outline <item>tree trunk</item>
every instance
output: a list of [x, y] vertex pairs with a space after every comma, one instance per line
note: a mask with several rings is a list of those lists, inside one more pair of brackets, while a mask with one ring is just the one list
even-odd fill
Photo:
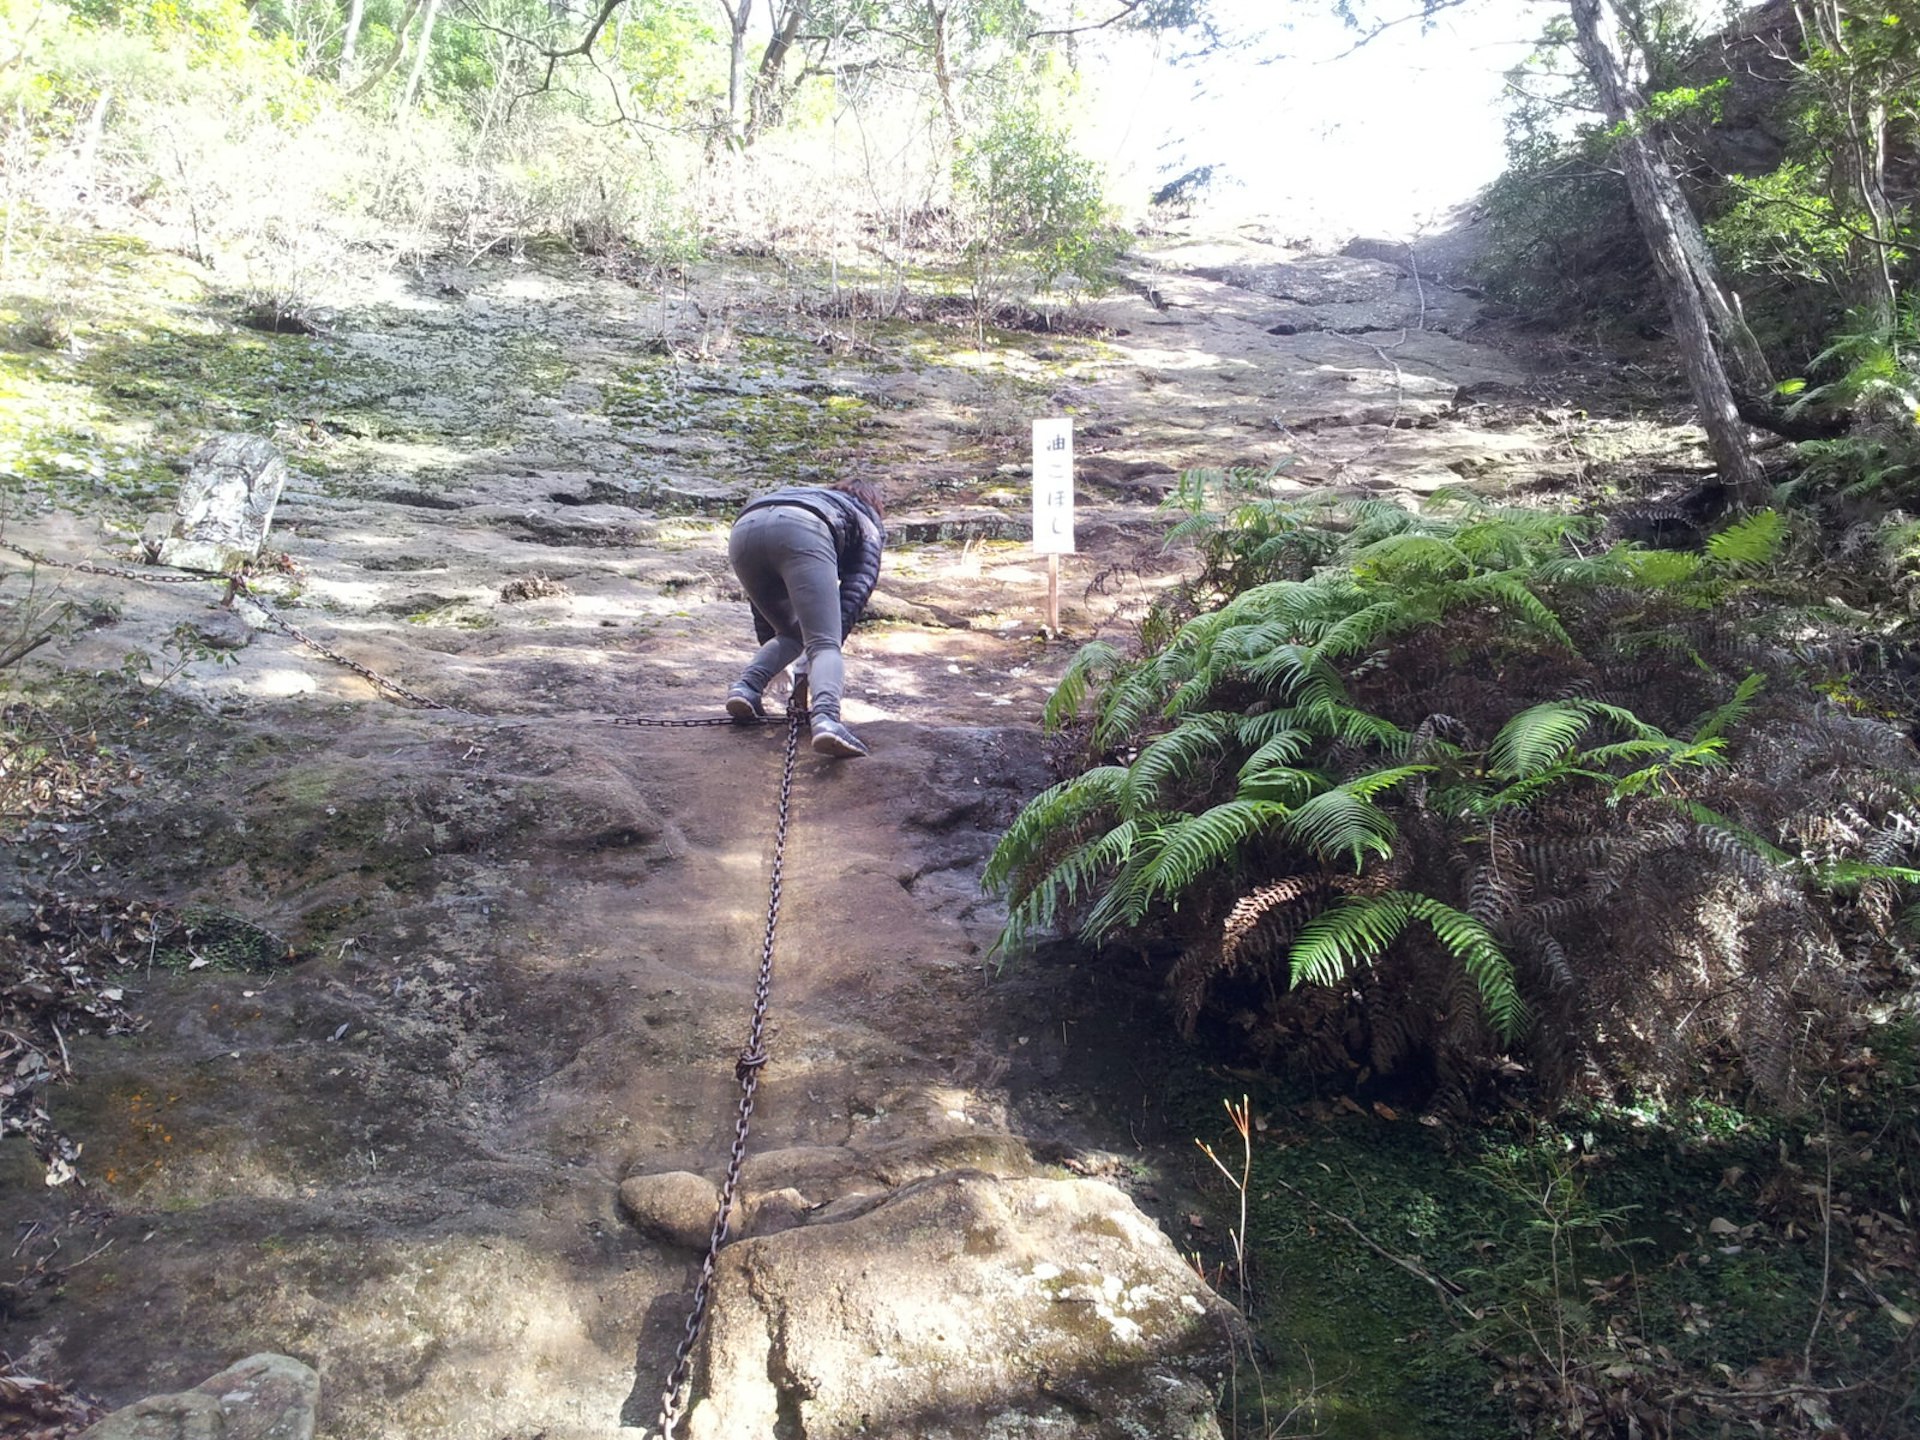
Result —
[[928, 0], [933, 68], [946, 124], [949, 146], [953, 144], [959, 132], [956, 106], [953, 99], [948, 50], [948, 24], [950, 5], [943, 0]]
[[811, 0], [786, 0], [785, 11], [776, 11], [775, 33], [761, 59], [750, 99], [746, 138], [749, 143], [766, 127], [777, 122], [785, 101], [784, 66], [801, 28], [809, 15]]
[[1661, 208], [1672, 217], [1672, 233], [1686, 262], [1687, 271], [1734, 377], [1748, 393], [1761, 398], [1771, 393], [1773, 381], [1766, 358], [1745, 319], [1737, 299], [1721, 280], [1703, 229], [1644, 119], [1639, 98], [1628, 81], [1614, 33], [1620, 22], [1612, 6], [1597, 0], [1573, 0], [1574, 19], [1586, 65], [1598, 89], [1607, 118], [1623, 136], [1620, 152], [1631, 183], [1635, 168], [1659, 196]]
[[1809, 64], [1801, 73], [1817, 78], [1845, 138], [1836, 142], [1830, 184], [1836, 199], [1849, 200], [1865, 215], [1869, 232], [1867, 263], [1872, 276], [1864, 287], [1855, 282], [1853, 300], [1882, 327], [1892, 324], [1898, 294], [1892, 259], [1895, 228], [1894, 206], [1887, 193], [1885, 176], [1887, 109], [1883, 91], [1863, 75], [1847, 37], [1848, 15], [1840, 0], [1796, 0], [1795, 12], [1809, 62], [1822, 50], [1840, 63], [1817, 71]]
[[368, 92], [381, 82], [396, 66], [405, 55], [407, 29], [420, 6], [422, 0], [408, 0], [408, 4], [396, 28], [396, 40], [393, 48], [373, 73], [348, 92], [348, 98], [356, 98]]
[[1635, 214], [1677, 333], [1682, 360], [1713, 454], [1733, 502], [1745, 510], [1765, 505], [1769, 497], [1766, 479], [1755, 462], [1714, 337], [1704, 290], [1685, 245], [1676, 208], [1687, 205], [1668, 173], [1663, 187], [1655, 171], [1664, 169], [1640, 125], [1636, 106], [1630, 100], [1612, 34], [1612, 18], [1603, 12], [1603, 0], [1569, 0], [1582, 57], [1598, 89], [1607, 116], [1621, 134], [1619, 149]]
[[396, 119], [404, 118], [411, 108], [420, 85], [430, 52], [430, 48], [441, 0], [428, 0], [411, 71], [395, 112]]
[[103, 137], [105, 119], [114, 94], [110, 84], [101, 91], [92, 107], [78, 146], [68, 167], [67, 176], [70, 200], [77, 203], [84, 199], [93, 188], [93, 174], [99, 147]]
[[342, 40], [342, 47], [336, 82], [344, 86], [350, 83], [355, 64], [358, 35], [364, 20], [365, 0], [351, 0]]
[[727, 119], [730, 139], [737, 142], [743, 138], [745, 96], [743, 92], [747, 32], [751, 16], [753, 0], [719, 0], [729, 22], [730, 36]]

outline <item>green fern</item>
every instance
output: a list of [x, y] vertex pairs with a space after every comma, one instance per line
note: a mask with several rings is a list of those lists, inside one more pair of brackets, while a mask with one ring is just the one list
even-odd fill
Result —
[[1231, 860], [1250, 837], [1269, 829], [1287, 816], [1286, 807], [1272, 802], [1235, 799], [1167, 824], [1153, 838], [1157, 854], [1145, 865], [1142, 884], [1130, 909], [1130, 923], [1139, 920], [1143, 905], [1155, 899], [1175, 899], [1211, 868]]
[[1775, 562], [1785, 540], [1787, 528], [1785, 517], [1775, 509], [1764, 509], [1744, 517], [1709, 538], [1706, 546], [1709, 557], [1719, 566], [1737, 573], [1758, 570]]
[[1461, 584], [1456, 591], [1458, 602], [1487, 601], [1498, 605], [1569, 650], [1577, 648], [1556, 614], [1511, 571], [1475, 577]]
[[1022, 947], [1033, 933], [1056, 929], [1066, 911], [1094, 890], [1106, 875], [1125, 865], [1139, 836], [1139, 824], [1129, 819], [1078, 847], [1057, 862], [1011, 911], [992, 952], [1009, 953]]
[[[1306, 752], [1315, 738], [1313, 732], [1291, 723], [1291, 711], [1272, 712], [1284, 721], [1260, 741], [1242, 764], [1237, 773], [1243, 784], [1252, 776], [1267, 770], [1289, 767]], [[1242, 726], [1239, 739], [1247, 744], [1247, 727]]]
[[1460, 963], [1478, 988], [1484, 1008], [1496, 1032], [1509, 1044], [1518, 1037], [1527, 1023], [1528, 1011], [1519, 993], [1511, 963], [1484, 924], [1428, 895], [1411, 892], [1391, 892], [1380, 896], [1353, 898], [1327, 909], [1301, 928], [1288, 959], [1293, 983], [1337, 984], [1357, 966], [1373, 961], [1399, 938], [1411, 922], [1417, 919], [1426, 922], [1444, 947]]
[[1494, 775], [1513, 779], [1538, 772], [1570, 756], [1577, 741], [1592, 722], [1592, 715], [1580, 701], [1552, 701], [1530, 707], [1511, 718], [1496, 736], [1487, 754], [1488, 767]]
[[1765, 675], [1753, 671], [1742, 680], [1729, 700], [1704, 716], [1694, 730], [1692, 740], [1699, 742], [1715, 738], [1744, 721], [1756, 697], [1765, 684]]
[[1095, 640], [1087, 643], [1076, 653], [1048, 700], [1043, 711], [1043, 727], [1051, 733], [1079, 717], [1091, 686], [1099, 681], [1111, 679], [1123, 661], [1117, 649], [1105, 641]]
[[[1142, 622], [1140, 659], [1099, 644], [1076, 654], [1047, 706], [1052, 729], [1091, 714], [1088, 757], [1129, 756], [1036, 796], [994, 852], [986, 880], [1010, 899], [1004, 944], [1071, 927], [1092, 943], [1124, 940], [1152, 958], [1182, 952], [1169, 974], [1184, 1014], [1198, 1013], [1224, 966], [1254, 975], [1282, 946], [1295, 984], [1333, 984], [1387, 954], [1414, 997], [1391, 1003], [1367, 989], [1368, 1025], [1398, 1002], [1389, 1025], [1434, 1034], [1432, 985], [1475, 986], [1492, 1031], [1509, 1044], [1531, 1023], [1503, 939], [1525, 952], [1541, 996], [1583, 982], [1599, 937], [1575, 933], [1633, 897], [1646, 914], [1686, 903], [1633, 884], [1644, 860], [1676, 853], [1751, 892], [1861, 894], [1853, 909], [1890, 924], [1899, 887], [1920, 883], [1910, 837], [1851, 844], [1823, 837], [1872, 831], [1893, 801], [1858, 799], [1825, 829], [1792, 827], [1735, 782], [1765, 679], [1725, 668], [1730, 648], [1707, 625], [1741, 625], [1758, 572], [1775, 591], [1788, 526], [1769, 512], [1726, 528], [1699, 554], [1591, 544], [1600, 521], [1443, 493], [1417, 514], [1393, 502], [1317, 495], [1279, 501], [1225, 472], [1190, 472], [1168, 504], [1174, 540], [1198, 544], [1202, 575]], [[1548, 1053], [1593, 991], [1548, 1001], [1529, 1056], [1551, 1088]], [[1286, 1028], [1323, 1009], [1268, 1011], [1262, 1043], [1285, 1043]], [[1819, 857], [1793, 856], [1758, 833], [1773, 823]], [[1680, 945], [1719, 944], [1696, 914]], [[1645, 963], [1639, 935], [1617, 939]], [[1187, 606], [1224, 597], [1196, 617]]]
[[1188, 718], [1179, 727], [1145, 746], [1130, 766], [1116, 796], [1120, 815], [1135, 817], [1158, 804], [1161, 787], [1168, 781], [1188, 776], [1205, 762], [1219, 756], [1233, 737], [1239, 717], [1215, 713]]
[[1113, 808], [1128, 772], [1124, 766], [1099, 766], [1061, 782], [1041, 792], [1022, 809], [996, 847], [983, 872], [982, 885], [991, 892], [1005, 892], [1015, 876], [1044, 855], [1062, 833], [1069, 833], [1102, 808]]
[[1349, 858], [1356, 872], [1362, 869], [1368, 856], [1390, 856], [1397, 830], [1391, 818], [1360, 791], [1358, 781], [1330, 788], [1299, 805], [1285, 819], [1284, 832], [1300, 846], [1324, 862]]

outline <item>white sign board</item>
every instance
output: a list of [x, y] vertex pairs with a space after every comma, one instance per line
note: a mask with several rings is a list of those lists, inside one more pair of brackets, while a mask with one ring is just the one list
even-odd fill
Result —
[[1071, 418], [1038, 419], [1032, 423], [1033, 445], [1033, 545], [1037, 554], [1070, 554], [1075, 552], [1073, 501], [1073, 455]]

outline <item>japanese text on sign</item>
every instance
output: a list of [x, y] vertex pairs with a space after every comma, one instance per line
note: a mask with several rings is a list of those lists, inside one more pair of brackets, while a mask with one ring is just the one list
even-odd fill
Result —
[[1033, 422], [1033, 546], [1038, 554], [1074, 554], [1072, 423], [1071, 419], [1040, 419]]

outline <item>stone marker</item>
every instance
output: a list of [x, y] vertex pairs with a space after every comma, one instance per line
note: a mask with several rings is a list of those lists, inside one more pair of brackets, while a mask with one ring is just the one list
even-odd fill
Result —
[[149, 1398], [115, 1412], [80, 1435], [79, 1440], [312, 1440], [320, 1388], [317, 1373], [303, 1362], [281, 1355], [265, 1353], [248, 1357], [186, 1392]]
[[998, 1177], [962, 1170], [910, 1186], [867, 1214], [840, 1224], [814, 1224], [734, 1244], [721, 1253], [686, 1433], [690, 1440], [769, 1440], [802, 1433], [808, 1440], [1102, 1440], [1127, 1435], [1163, 1440], [1220, 1440], [1214, 1397], [1238, 1318], [1179, 1257], [1171, 1241], [1116, 1188], [1095, 1180]]
[[225, 570], [260, 553], [289, 471], [275, 447], [263, 437], [228, 432], [212, 437], [190, 455], [172, 518], [157, 517], [144, 537], [149, 556], [158, 563], [194, 569]]

